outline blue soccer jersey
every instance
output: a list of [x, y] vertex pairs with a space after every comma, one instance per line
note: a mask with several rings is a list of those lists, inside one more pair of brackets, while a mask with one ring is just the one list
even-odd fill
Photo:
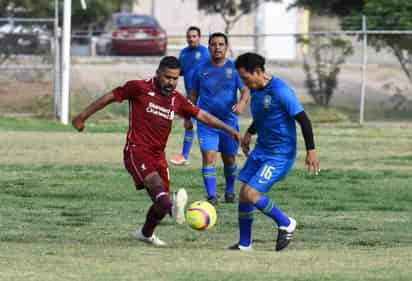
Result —
[[181, 64], [182, 70], [182, 74], [184, 78], [184, 82], [186, 91], [186, 94], [188, 94], [190, 89], [192, 88], [191, 85], [192, 80], [195, 69], [198, 65], [206, 62], [210, 60], [210, 54], [206, 46], [200, 45], [195, 48], [186, 47], [182, 49], [179, 56], [179, 60]]
[[261, 152], [266, 155], [294, 156], [296, 153], [296, 128], [295, 121], [293, 117], [304, 110], [295, 93], [288, 85], [279, 78], [273, 77], [269, 84], [262, 89], [251, 91], [251, 110], [257, 134], [257, 139], [255, 148], [256, 152]]
[[197, 91], [198, 95], [198, 99], [197, 103], [198, 107], [223, 120], [230, 118], [234, 119], [232, 108], [237, 102], [237, 90], [245, 87], [237, 72], [233, 61], [229, 60], [222, 66], [216, 66], [209, 62], [199, 65], [196, 69], [194, 74], [192, 83], [193, 89]]

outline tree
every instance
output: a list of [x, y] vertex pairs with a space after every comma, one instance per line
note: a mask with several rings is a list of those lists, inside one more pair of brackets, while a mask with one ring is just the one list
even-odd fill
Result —
[[[338, 73], [339, 75], [341, 65], [345, 62], [346, 57], [353, 53], [353, 49], [351, 44], [349, 41], [331, 36], [315, 36], [309, 39], [299, 39], [300, 42], [310, 47], [311, 53], [304, 56], [303, 68], [306, 75], [305, 84], [309, 93], [317, 104], [328, 107], [334, 92], [338, 85]], [[315, 60], [312, 62], [312, 58]]]
[[[361, 25], [361, 15], [365, 15], [367, 19], [367, 24], [368, 30], [412, 30], [412, 19], [410, 16], [412, 13], [412, 1], [376, 0], [333, 0], [329, 1], [317, 0], [297, 0], [294, 5], [307, 8], [320, 15], [333, 15], [341, 18], [341, 24], [343, 29], [360, 29]], [[382, 34], [378, 34], [368, 37], [368, 44], [372, 46], [378, 51], [384, 48], [391, 50], [399, 62], [405, 74], [412, 84], [412, 37], [408, 35], [393, 34], [389, 35]], [[356, 17], [359, 20], [344, 21], [344, 16]]]
[[[208, 14], [219, 14], [225, 23], [225, 27], [224, 31], [227, 35], [233, 27], [240, 18], [245, 15], [250, 13], [256, 9], [260, 1], [258, 0], [198, 0], [198, 9], [204, 11]], [[282, 0], [263, 0], [269, 2], [279, 2]]]

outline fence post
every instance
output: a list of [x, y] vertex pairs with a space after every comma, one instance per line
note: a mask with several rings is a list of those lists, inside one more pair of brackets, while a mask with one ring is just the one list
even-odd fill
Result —
[[70, 82], [70, 61], [71, 27], [71, 15], [72, 5], [71, 0], [64, 0], [64, 13], [63, 28], [62, 61], [62, 72], [61, 85], [62, 89], [61, 102], [61, 114], [60, 119], [61, 123], [67, 125], [69, 117], [69, 104]]
[[361, 89], [360, 110], [360, 116], [359, 123], [362, 124], [364, 123], [364, 109], [365, 99], [366, 83], [367, 53], [367, 31], [366, 16], [362, 16], [362, 26], [363, 42], [362, 57], [363, 55], [362, 70], [362, 82]]
[[59, 30], [59, 10], [58, 1], [60, 0], [55, 0], [55, 8], [54, 31], [54, 110], [55, 118], [59, 120], [61, 112], [60, 103], [61, 90], [60, 87], [60, 53]]

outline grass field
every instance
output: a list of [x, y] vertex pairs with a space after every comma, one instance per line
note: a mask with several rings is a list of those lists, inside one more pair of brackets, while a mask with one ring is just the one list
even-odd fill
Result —
[[[284, 210], [299, 221], [295, 239], [287, 250], [279, 253], [274, 251], [275, 230], [268, 218], [256, 212], [254, 226], [254, 252], [229, 252], [223, 248], [237, 240], [237, 206], [233, 204], [221, 204], [217, 207], [218, 221], [214, 229], [203, 233], [192, 230], [185, 225], [176, 225], [168, 217], [158, 229], [157, 234], [170, 245], [161, 249], [147, 246], [133, 238], [133, 231], [143, 223], [146, 210], [151, 203], [144, 192], [136, 192], [122, 164], [122, 148], [125, 136], [126, 124], [92, 124], [87, 132], [81, 134], [53, 122], [32, 119], [22, 120], [0, 118], [0, 281], [40, 280], [140, 280], [145, 281], [202, 280], [231, 280], [235, 281], [266, 280], [321, 281], [408, 281], [412, 280], [412, 134], [411, 130], [383, 128], [368, 128], [350, 124], [315, 125], [315, 134], [322, 170], [319, 176], [308, 176], [303, 169], [303, 141], [299, 141], [298, 160], [289, 177], [270, 192], [270, 197]], [[174, 189], [185, 187], [192, 201], [204, 198], [200, 169], [200, 159], [196, 144], [190, 167], [171, 168], [171, 179]], [[181, 134], [180, 122], [176, 122], [168, 147], [168, 156], [180, 150]], [[219, 191], [223, 190], [223, 174], [219, 168]], [[243, 164], [244, 157], [239, 154], [239, 162]]]

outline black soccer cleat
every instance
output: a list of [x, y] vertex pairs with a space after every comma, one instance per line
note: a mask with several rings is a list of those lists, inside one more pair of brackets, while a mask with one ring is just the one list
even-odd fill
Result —
[[218, 200], [217, 197], [209, 196], [207, 197], [207, 201], [211, 204], [215, 206], [218, 204]]
[[288, 246], [290, 242], [293, 237], [294, 231], [296, 230], [296, 226], [297, 224], [295, 220], [291, 218], [290, 217], [291, 224], [290, 222], [290, 226], [286, 227], [279, 227], [278, 232], [278, 234], [276, 244], [276, 251], [280, 251], [284, 249]]
[[225, 193], [225, 203], [235, 203], [235, 194], [233, 193]]

